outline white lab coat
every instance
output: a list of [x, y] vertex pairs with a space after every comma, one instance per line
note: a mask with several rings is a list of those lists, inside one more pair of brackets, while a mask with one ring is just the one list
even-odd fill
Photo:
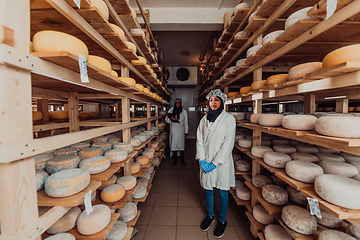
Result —
[[222, 112], [212, 124], [207, 120], [206, 115], [201, 119], [197, 131], [196, 156], [195, 158], [199, 160], [205, 160], [210, 163], [211, 161], [216, 167], [214, 170], [206, 174], [200, 166], [200, 178], [201, 186], [205, 189], [212, 190], [214, 187], [223, 190], [228, 190], [235, 185], [235, 173], [232, 152], [234, 146], [234, 142], [236, 129], [236, 119], [224, 110]]
[[[183, 108], [182, 112], [179, 115], [180, 118], [179, 123], [175, 123], [170, 120], [168, 116], [166, 116], [165, 120], [170, 126], [169, 142], [171, 151], [184, 151], [185, 145], [185, 136], [188, 132], [188, 119], [186, 110]], [[173, 113], [173, 107], [167, 112], [169, 113]]]

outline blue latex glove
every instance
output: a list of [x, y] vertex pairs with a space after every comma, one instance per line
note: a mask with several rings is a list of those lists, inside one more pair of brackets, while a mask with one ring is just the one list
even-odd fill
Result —
[[200, 165], [201, 167], [204, 171], [206, 174], [205, 168], [206, 170], [207, 162], [204, 160], [200, 160]]
[[208, 173], [214, 170], [216, 167], [213, 163], [209, 163], [204, 160], [202, 160], [200, 161], [200, 165], [206, 174], [207, 173]]

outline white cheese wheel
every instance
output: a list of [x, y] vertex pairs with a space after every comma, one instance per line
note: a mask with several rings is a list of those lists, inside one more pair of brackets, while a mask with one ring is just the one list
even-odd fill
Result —
[[148, 172], [147, 172], [142, 176], [149, 181], [151, 177], [151, 174]]
[[285, 31], [283, 30], [278, 30], [267, 34], [263, 39], [263, 45], [265, 45], [269, 42], [273, 40], [277, 40], [275, 39]]
[[76, 221], [81, 212], [80, 208], [78, 207], [72, 207], [71, 209], [56, 222], [48, 229], [47, 230], [46, 232], [50, 234], [64, 233], [70, 230], [76, 226]]
[[235, 15], [239, 9], [244, 8], [250, 8], [250, 7], [249, 3], [241, 3], [237, 5], [236, 5], [233, 12], [234, 12]]
[[110, 232], [106, 238], [105, 240], [123, 240], [127, 233], [127, 225], [124, 221], [120, 220], [117, 220], [114, 225]]
[[102, 185], [98, 188], [98, 190], [102, 190], [106, 187], [116, 183], [117, 179], [117, 176], [116, 175], [112, 175], [108, 180], [104, 181], [102, 181]]
[[136, 173], [140, 171], [140, 164], [137, 162], [132, 162], [131, 165], [132, 174]]
[[[234, 116], [237, 121], [244, 120], [245, 117], [245, 113], [241, 112], [229, 112], [230, 114]], [[235, 93], [238, 94], [238, 92]]]
[[116, 202], [120, 200], [124, 197], [125, 193], [125, 187], [119, 184], [113, 184], [104, 188], [101, 192], [101, 200], [107, 203], [111, 203]]
[[84, 55], [87, 61], [89, 55], [87, 46], [83, 42], [77, 38], [68, 34], [55, 31], [47, 30], [45, 31], [41, 31], [36, 33], [33, 38], [33, 47], [35, 52], [55, 52], [64, 51], [69, 52], [77, 56], [80, 54]]
[[235, 181], [235, 186], [234, 187], [230, 187], [234, 190], [235, 190], [239, 187], [244, 187], [244, 183], [241, 181], [237, 179]]
[[258, 11], [253, 12], [249, 17], [248, 23], [249, 21], [250, 23], [255, 16], [256, 16], [257, 12]]
[[304, 153], [312, 153], [310, 154], [318, 153], [319, 151], [316, 147], [307, 145], [296, 145], [295, 147], [297, 151], [297, 152]]
[[71, 147], [67, 147], [65, 148], [59, 149], [54, 152], [55, 157], [56, 156], [69, 155], [76, 155], [79, 151], [79, 149]]
[[286, 145], [274, 145], [273, 148], [274, 151], [277, 152], [288, 154], [294, 153], [296, 152], [296, 148], [292, 146]]
[[273, 149], [269, 148], [271, 147], [261, 146], [253, 146], [251, 150], [251, 154], [256, 157], [260, 158], [264, 158], [264, 154], [267, 152], [273, 152]]
[[142, 153], [142, 155], [149, 157], [149, 159], [150, 159], [154, 157], [154, 152], [156, 151], [148, 150], [145, 149]]
[[251, 182], [252, 180], [252, 184], [256, 187], [261, 189], [265, 186], [269, 184], [272, 184], [272, 180], [268, 177], [264, 175], [257, 175], [253, 177], [252, 176]]
[[244, 65], [249, 65], [244, 62], [248, 59], [244, 58], [243, 59], [240, 59], [236, 62], [236, 66], [237, 68]]
[[318, 239], [321, 240], [340, 240], [338, 239], [345, 240], [355, 240], [357, 239], [343, 232], [336, 230], [323, 230], [320, 234]]
[[290, 143], [288, 139], [282, 139], [274, 138], [276, 139], [271, 139], [272, 144], [275, 145], [290, 145]]
[[357, 200], [360, 199], [360, 182], [343, 176], [328, 174], [324, 174], [324, 175], [317, 177], [315, 181], [314, 186], [316, 192], [320, 197], [329, 202], [338, 206], [346, 208], [355, 209], [360, 209], [360, 201]]
[[241, 139], [238, 141], [238, 145], [243, 148], [251, 148], [252, 146], [252, 140], [246, 139]]
[[259, 124], [263, 126], [267, 126], [272, 127], [282, 126], [282, 121], [284, 117], [284, 115], [280, 114], [261, 114], [259, 118]]
[[355, 45], [351, 45], [343, 47], [342, 47], [331, 52], [325, 56], [322, 62], [323, 68], [325, 68], [333, 66], [349, 61], [360, 61], [360, 44], [353, 44]]
[[262, 224], [266, 225], [270, 224], [274, 222], [274, 216], [268, 213], [262, 205], [256, 205], [253, 209], [253, 216], [255, 219], [257, 221]]
[[245, 172], [249, 171], [251, 167], [251, 164], [247, 161], [243, 160], [239, 160], [235, 162], [235, 169], [239, 170], [237, 171]]
[[108, 158], [109, 158], [110, 162], [113, 163], [118, 163], [124, 161], [128, 158], [128, 154], [125, 150], [119, 149], [113, 149], [115, 150], [110, 150], [106, 152], [104, 156]]
[[296, 146], [302, 144], [300, 141], [294, 140], [289, 140], [291, 146]]
[[245, 201], [249, 201], [251, 198], [251, 191], [246, 187], [238, 187], [236, 190], [236, 196], [240, 199]]
[[63, 197], [70, 196], [79, 192], [86, 188], [90, 182], [90, 175], [88, 171], [81, 169], [68, 169], [70, 170], [65, 170], [55, 173], [48, 177], [45, 183], [45, 190], [46, 194], [52, 197]]
[[151, 174], [152, 174], [154, 170], [154, 166], [152, 165], [148, 168], [147, 172]]
[[353, 176], [352, 179], [359, 181], [360, 181], [360, 174], [357, 174]]
[[134, 146], [140, 146], [141, 144], [141, 140], [138, 138], [131, 138], [131, 145]]
[[95, 142], [97, 143], [93, 143], [91, 147], [94, 148], [92, 147], [97, 148], [101, 148], [104, 152], [108, 151], [112, 149], [112, 146], [113, 144], [109, 142]]
[[278, 84], [282, 83], [288, 80], [288, 74], [278, 74], [271, 76], [267, 78], [266, 82], [266, 86], [267, 85], [270, 86], [268, 85]]
[[132, 78], [126, 77], [119, 77], [118, 80], [125, 83], [130, 86], [133, 87], [137, 86], [136, 85], [136, 81]]
[[[141, 156], [136, 157], [135, 161], [141, 165], [139, 166], [142, 166], [148, 164], [149, 160], [149, 157], [145, 155], [141, 155]], [[151, 154], [153, 154], [152, 151]], [[149, 152], [150, 154], [150, 151]]]
[[262, 197], [268, 202], [274, 205], [280, 206], [282, 205], [286, 205], [288, 201], [288, 194], [286, 190], [276, 185], [268, 184], [269, 185], [265, 185], [262, 189]]
[[98, 68], [106, 72], [111, 73], [111, 65], [109, 61], [104, 58], [98, 56], [90, 55], [89, 54], [88, 63], [93, 65]]
[[284, 117], [282, 121], [282, 126], [285, 128], [295, 130], [314, 130], [315, 128], [315, 124], [317, 120], [318, 119], [314, 116], [310, 115], [288, 115]]
[[349, 162], [350, 164], [357, 168], [360, 173], [360, 162], [356, 161], [352, 161], [354, 162]]
[[90, 3], [91, 1], [91, 6], [93, 6], [97, 8], [102, 16], [107, 20], [109, 20], [109, 11], [107, 6], [103, 0], [91, 0]]
[[345, 159], [339, 155], [330, 153], [315, 153], [315, 154], [321, 162], [322, 161], [332, 161], [345, 162]]
[[340, 154], [340, 151], [335, 149], [328, 148], [320, 146], [316, 146], [316, 147], [319, 151], [321, 153], [331, 153]]
[[121, 141], [121, 139], [117, 137], [112, 137], [110, 138], [109, 138], [108, 142], [115, 144], [116, 143], [120, 143]]
[[108, 157], [100, 156], [97, 157], [87, 158], [81, 161], [79, 165], [79, 168], [87, 171], [91, 174], [95, 174], [103, 172], [107, 170], [110, 166], [110, 161]]
[[40, 155], [35, 155], [34, 157], [35, 165], [35, 169], [38, 170], [44, 170], [46, 166], [47, 161], [48, 161], [54, 157], [54, 155], [52, 154], [38, 154]]
[[138, 181], [140, 185], [145, 185], [143, 186], [147, 187], [149, 182], [146, 178], [142, 177], [138, 177], [137, 179], [137, 183]]
[[69, 233], [58, 233], [60, 234], [56, 234], [46, 238], [43, 240], [75, 240], [75, 239], [74, 235], [73, 235]]
[[132, 176], [122, 176], [124, 177], [120, 177], [116, 182], [116, 184], [119, 184], [125, 187], [125, 190], [129, 190], [133, 188], [134, 186], [135, 188], [136, 182], [136, 177]]
[[50, 174], [51, 174], [64, 170], [77, 168], [79, 165], [80, 161], [80, 157], [76, 155], [60, 155], [49, 160], [46, 164], [46, 171]]
[[279, 168], [285, 168], [286, 164], [293, 159], [287, 154], [280, 152], [266, 152], [264, 155], [264, 162], [268, 165], [272, 167]]
[[77, 220], [77, 229], [80, 234], [85, 235], [91, 235], [97, 233], [101, 231], [110, 223], [111, 215], [111, 211], [109, 207], [105, 205], [99, 204], [100, 205], [95, 205], [93, 206], [93, 210], [88, 216], [85, 210], [79, 216]]
[[344, 158], [346, 162], [360, 162], [360, 156], [344, 152], [341, 152], [340, 155]]
[[280, 226], [279, 225], [271, 224], [269, 225], [267, 225], [264, 230], [265, 238], [267, 240], [292, 240], [292, 238], [288, 232]]
[[323, 170], [325, 174], [330, 174], [339, 175], [347, 177], [351, 177], [359, 173], [358, 169], [354, 166], [350, 164], [343, 162], [334, 161], [328, 160], [324, 160], [317, 163]]
[[295, 152], [297, 153], [293, 153], [290, 155], [292, 160], [298, 160], [308, 162], [315, 163], [319, 161], [318, 157], [315, 156], [315, 155], [307, 153], [299, 152]]
[[73, 144], [70, 146], [76, 148], [80, 150], [81, 150], [85, 149], [90, 148], [91, 144], [88, 142], [78, 142], [80, 143]]
[[360, 228], [350, 223], [349, 223], [347, 227], [347, 233], [359, 240], [360, 238]]
[[288, 162], [285, 169], [287, 174], [292, 178], [299, 181], [307, 183], [312, 183], [314, 182], [316, 177], [321, 175], [324, 174], [323, 169], [319, 166], [313, 163], [302, 161], [295, 160]]
[[136, 49], [137, 51], [136, 46], [134, 43], [128, 41], [124, 41], [125, 45], [135, 53], [137, 52]]
[[125, 39], [125, 35], [123, 30], [118, 26], [114, 24], [110, 23], [110, 24], [114, 29], [115, 33], [117, 33], [123, 41]]
[[322, 68], [322, 63], [320, 62], [308, 62], [310, 63], [306, 63], [298, 65], [295, 66], [290, 69], [288, 75], [289, 73], [289, 80], [293, 80], [298, 79], [305, 77], [306, 74], [319, 70]]
[[240, 31], [235, 34], [235, 39], [238, 38], [246, 38], [251, 36], [251, 33], [249, 33], [244, 31]]
[[155, 165], [160, 163], [159, 157], [155, 157], [152, 162], [152, 164], [154, 164]]
[[342, 226], [343, 222], [343, 220], [336, 217], [332, 214], [326, 211], [325, 209], [321, 208], [320, 209], [320, 210], [322, 218], [317, 218], [317, 223], [329, 228], [338, 228]]
[[82, 160], [86, 158], [94, 157], [98, 156], [102, 156], [104, 152], [105, 151], [101, 148], [97, 148], [93, 147], [92, 148], [88, 148], [81, 150], [78, 154], [78, 155], [80, 158]]
[[259, 119], [261, 114], [252, 114], [250, 117], [250, 122], [253, 123], [258, 124], [259, 123]]
[[308, 235], [314, 234], [317, 229], [317, 222], [316, 217], [311, 215], [308, 210], [305, 209], [297, 206], [291, 205], [286, 205], [282, 210], [282, 219], [283, 221], [288, 227], [296, 232], [303, 234]]
[[279, 186], [285, 189], [288, 185], [287, 184], [287, 183], [282, 180], [274, 174], [273, 175], [272, 173], [271, 178], [274, 184]]
[[251, 55], [256, 54], [257, 51], [261, 48], [262, 48], [263, 45], [256, 45], [252, 47], [247, 50], [246, 54], [246, 58], [249, 58]]
[[117, 212], [121, 214], [120, 215], [119, 220], [121, 220], [125, 222], [128, 222], [132, 220], [136, 217], [137, 213], [137, 205], [133, 202], [127, 202], [123, 208], [122, 209], [118, 209]]
[[36, 178], [36, 191], [41, 191], [39, 190], [43, 189], [46, 179], [49, 177], [48, 173], [44, 172], [46, 171], [40, 170], [35, 170]]
[[251, 89], [253, 90], [257, 90], [266, 86], [266, 80], [258, 80], [260, 81], [256, 81], [251, 84]]
[[290, 200], [297, 204], [302, 205], [307, 205], [308, 201], [307, 202], [307, 197], [303, 196], [300, 191], [298, 191], [292, 187], [291, 186], [287, 186], [286, 191], [287, 189], [288, 195]]
[[139, 28], [132, 28], [134, 29], [130, 29], [130, 33], [133, 35], [142, 35], [145, 39], [146, 37], [145, 32], [141, 29]]
[[139, 185], [135, 192], [134, 193], [132, 197], [135, 199], [140, 199], [146, 196], [147, 192], [147, 187], [144, 185]]
[[307, 12], [311, 9], [313, 8], [311, 7], [307, 7], [293, 13], [286, 19], [285, 24], [285, 30], [289, 28], [294, 24], [301, 20], [306, 19], [310, 19], [312, 18], [307, 16]]

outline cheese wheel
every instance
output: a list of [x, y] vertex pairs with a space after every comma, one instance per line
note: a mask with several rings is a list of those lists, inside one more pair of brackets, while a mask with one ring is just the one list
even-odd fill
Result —
[[246, 187], [238, 187], [236, 190], [236, 196], [240, 199], [245, 201], [249, 201], [251, 198], [251, 191]]
[[137, 138], [141, 140], [141, 142], [145, 142], [147, 140], [147, 136], [146, 135], [142, 135], [138, 134], [138, 135], [133, 136], [133, 138]]
[[155, 157], [152, 162], [153, 165], [156, 165], [160, 163], [160, 161], [159, 157]]
[[352, 161], [354, 162], [349, 162], [350, 164], [357, 168], [360, 173], [360, 162], [356, 161]]
[[138, 138], [131, 138], [131, 145], [134, 146], [140, 146], [141, 144], [141, 140]]
[[240, 93], [236, 92], [229, 92], [227, 95], [228, 98], [230, 98], [238, 95]]
[[43, 189], [46, 179], [49, 177], [48, 173], [44, 172], [46, 171], [40, 170], [35, 170], [36, 178], [36, 191], [41, 191], [39, 190]]
[[256, 81], [251, 84], [251, 89], [253, 90], [257, 90], [266, 86], [266, 80], [258, 80], [260, 81]]
[[264, 230], [265, 239], [268, 240], [292, 240], [292, 238], [290, 234], [284, 229], [281, 226], [273, 224], [269, 224], [271, 225], [267, 225]]
[[131, 165], [132, 174], [136, 173], [140, 171], [140, 164], [137, 162], [132, 162]]
[[235, 169], [242, 172], [246, 172], [250, 170], [251, 166], [252, 165], [248, 162], [244, 160], [239, 160], [235, 162]]
[[91, 6], [92, 6], [96, 7], [102, 16], [107, 20], [109, 20], [109, 11], [107, 6], [103, 0], [91, 0], [90, 3], [91, 1]]
[[271, 139], [271, 143], [274, 145], [288, 145], [290, 144], [289, 140], [285, 139]]
[[282, 121], [284, 117], [284, 115], [280, 114], [261, 114], [259, 118], [259, 124], [263, 126], [267, 126], [272, 127], [282, 126]]
[[58, 156], [51, 159], [46, 163], [46, 171], [50, 174], [51, 174], [64, 170], [77, 168], [79, 165], [80, 161], [80, 157], [76, 155], [61, 155], [63, 156]]
[[132, 197], [135, 199], [140, 199], [146, 196], [147, 192], [147, 187], [144, 185], [139, 185], [137, 189], [135, 191]]
[[151, 174], [152, 174], [154, 170], [154, 166], [152, 165], [148, 168], [147, 172]]
[[261, 114], [252, 114], [250, 117], [250, 122], [253, 123], [258, 124], [259, 122], [259, 118]]
[[79, 192], [85, 189], [89, 185], [90, 181], [90, 175], [88, 171], [81, 169], [67, 169], [69, 170], [64, 170], [53, 174], [46, 179], [45, 186], [45, 193], [51, 197], [63, 197], [70, 196]]
[[124, 186], [125, 190], [129, 190], [133, 188], [134, 186], [135, 188], [136, 182], [136, 178], [133, 176], [122, 176], [124, 177], [120, 177], [117, 181], [116, 184], [120, 184], [120, 185]]
[[114, 24], [110, 23], [111, 27], [113, 27], [113, 28], [116, 34], [117, 33], [123, 41], [125, 39], [125, 35], [123, 30], [118, 26]]
[[268, 177], [264, 175], [259, 175], [259, 174], [255, 176], [254, 176], [251, 181], [252, 181], [252, 184], [256, 187], [261, 189], [265, 186], [269, 184], [272, 184], [272, 180]]
[[123, 240], [127, 233], [127, 225], [124, 221], [120, 220], [117, 220], [114, 225], [110, 232], [106, 238], [105, 240]]
[[323, 169], [319, 166], [313, 163], [295, 160], [288, 162], [285, 169], [287, 174], [292, 178], [299, 181], [307, 183], [313, 183], [315, 180], [315, 178], [323, 174], [324, 174]]
[[336, 230], [325, 230], [321, 232], [318, 239], [321, 240], [339, 240], [337, 239], [346, 240], [355, 240], [357, 239], [343, 232]]
[[246, 58], [249, 58], [251, 55], [256, 54], [257, 51], [261, 48], [262, 48], [262, 45], [256, 45], [254, 46], [249, 48], [246, 53]]
[[38, 111], [32, 111], [32, 117], [33, 121], [38, 121], [42, 119], [42, 112]]
[[315, 154], [321, 162], [322, 161], [330, 161], [328, 160], [332, 161], [345, 162], [345, 159], [339, 155], [330, 153], [315, 153]]
[[266, 185], [262, 188], [262, 197], [268, 202], [274, 205], [278, 205], [278, 206], [287, 204], [288, 200], [288, 194], [285, 189], [282, 188], [278, 186], [270, 184]]
[[99, 142], [107, 142], [108, 141], [108, 137], [104, 136], [100, 137], [99, 137], [92, 139], [92, 144]]
[[245, 113], [241, 112], [229, 112], [230, 114], [234, 116], [237, 121], [244, 120], [245, 116]]
[[102, 190], [108, 186], [109, 186], [116, 183], [117, 179], [118, 178], [114, 175], [112, 175], [108, 180], [104, 181], [102, 181], [102, 185], [98, 188], [98, 190]]
[[274, 216], [268, 213], [262, 205], [256, 205], [253, 209], [253, 216], [255, 219], [257, 221], [262, 224], [266, 225], [270, 224], [274, 222]]
[[137, 52], [136, 49], [137, 51], [136, 46], [136, 45], [131, 42], [127, 41], [124, 41], [125, 45], [135, 53]]
[[152, 147], [155, 151], [156, 148], [158, 148], [159, 144], [157, 143], [152, 142], [151, 145], [151, 149]]
[[108, 142], [95, 142], [97, 143], [93, 143], [91, 147], [94, 148], [92, 147], [97, 148], [101, 148], [104, 152], [108, 151], [112, 149], [112, 143]]
[[102, 70], [106, 72], [111, 73], [111, 65], [109, 61], [104, 58], [98, 56], [90, 55], [89, 54], [88, 63], [93, 65]]
[[318, 153], [319, 151], [316, 147], [307, 145], [296, 145], [295, 147], [297, 151], [297, 152], [304, 153], [310, 153], [315, 154], [313, 153]]
[[336, 217], [332, 214], [326, 211], [325, 209], [321, 208], [320, 209], [320, 210], [322, 218], [317, 218], [317, 223], [329, 228], [338, 228], [342, 226], [343, 222], [343, 220]]
[[55, 156], [72, 155], [75, 155], [80, 151], [76, 148], [70, 147], [66, 148], [64, 148], [56, 150], [54, 153]]
[[[114, 76], [117, 80], [118, 76], [118, 73], [116, 71], [112, 70], [110, 71], [112, 72], [110, 72], [112, 76]], [[84, 113], [82, 114], [86, 114], [86, 115], [88, 114]], [[80, 116], [80, 115], [79, 114], [79, 116]]]
[[360, 61], [360, 44], [356, 44], [352, 45], [346, 46], [335, 50], [326, 55], [323, 60], [322, 63], [323, 68], [325, 68], [333, 66], [349, 61]]
[[307, 205], [308, 201], [307, 202], [307, 197], [303, 196], [300, 191], [298, 191], [292, 187], [291, 186], [287, 186], [286, 191], [287, 189], [288, 195], [290, 200], [297, 204], [302, 205]]
[[244, 31], [240, 31], [235, 34], [235, 39], [238, 38], [247, 38], [251, 36], [251, 33], [249, 33]]
[[352, 179], [359, 181], [360, 181], [360, 174], [357, 174], [353, 176]]
[[44, 170], [46, 166], [47, 161], [48, 161], [54, 157], [54, 155], [52, 154], [41, 154], [39, 155], [35, 155], [34, 157], [35, 165], [35, 169], [38, 170]]
[[271, 41], [273, 40], [277, 40], [275, 39], [285, 31], [283, 30], [276, 30], [278, 31], [274, 31], [270, 33], [268, 33], [268, 34], [264, 36], [263, 41], [263, 45], [265, 45]]
[[315, 163], [319, 161], [318, 157], [315, 156], [315, 155], [307, 153], [297, 152], [295, 153], [293, 153], [290, 155], [292, 160], [298, 160], [308, 162]]
[[70, 52], [77, 57], [79, 53], [80, 54], [84, 55], [86, 60], [88, 60], [88, 55], [89, 55], [87, 46], [83, 42], [77, 38], [68, 34], [55, 31], [48, 30], [42, 31], [36, 33], [33, 37], [33, 47], [35, 52], [57, 52], [61, 51]]
[[272, 167], [279, 168], [285, 168], [286, 164], [293, 159], [287, 154], [280, 152], [266, 152], [264, 155], [264, 162], [268, 165]]
[[109, 207], [105, 205], [101, 204], [93, 206], [93, 210], [88, 216], [85, 210], [79, 216], [77, 220], [77, 229], [80, 234], [85, 235], [91, 235], [97, 233], [101, 231], [110, 223], [111, 215], [111, 211]]
[[107, 170], [110, 166], [110, 161], [108, 157], [100, 156], [97, 157], [87, 158], [81, 161], [78, 167], [87, 171], [91, 174], [95, 174], [103, 172]]
[[282, 126], [287, 129], [298, 130], [314, 130], [315, 128], [315, 124], [317, 120], [318, 119], [314, 116], [310, 115], [288, 115], [284, 117], [282, 121]]
[[56, 234], [52, 236], [46, 238], [43, 240], [75, 240], [75, 239], [74, 235], [73, 235], [69, 233], [58, 233], [60, 234]]
[[307, 7], [293, 13], [286, 19], [285, 24], [285, 30], [289, 28], [299, 21], [305, 19], [311, 19], [311, 17], [308, 17], [307, 12], [313, 7]]
[[[140, 166], [146, 165], [149, 161], [149, 156], [143, 155], [136, 157], [135, 161], [140, 164]], [[149, 151], [147, 154], [151, 154], [149, 153], [153, 154], [153, 153]], [[144, 155], [144, 152], [143, 153]]]
[[134, 29], [130, 29], [130, 33], [133, 35], [142, 35], [144, 39], [146, 36], [145, 37], [145, 33], [142, 29], [138, 28], [132, 28]]
[[298, 79], [305, 77], [306, 74], [319, 70], [322, 68], [322, 63], [320, 62], [308, 62], [310, 63], [306, 63], [298, 65], [295, 66], [290, 69], [288, 74], [289, 80], [293, 80]]
[[148, 172], [147, 172], [142, 176], [149, 181], [151, 177], [151, 174]]
[[145, 147], [145, 151], [150, 151], [154, 153], [155, 153], [155, 148], [151, 147], [147, 147], [146, 149]]
[[251, 154], [256, 157], [261, 158], [263, 158], [265, 153], [268, 152], [273, 152], [273, 149], [269, 148], [271, 147], [261, 146], [253, 146], [251, 150]]
[[87, 112], [87, 113], [90, 117], [91, 118], [97, 118], [98, 114], [99, 113], [93, 112]]
[[315, 126], [315, 130], [319, 133], [327, 136], [345, 138], [359, 138], [360, 136], [359, 126], [360, 122], [360, 118], [356, 117], [338, 116], [326, 116], [324, 117], [320, 117], [317, 121]]
[[136, 84], [135, 87], [138, 88], [142, 93], [144, 90], [144, 86], [140, 84]]
[[359, 173], [358, 169], [354, 166], [350, 164], [342, 162], [328, 160], [325, 160], [318, 162], [318, 164], [323, 170], [325, 174], [331, 174], [344, 176], [349, 178]]
[[104, 202], [111, 203], [116, 202], [120, 200], [124, 197], [125, 193], [125, 187], [119, 184], [114, 184], [104, 188], [101, 192], [101, 198]]
[[133, 64], [141, 64], [146, 65], [147, 63], [147, 62], [146, 58], [138, 56], [139, 59], [137, 60], [131, 60], [130, 62]]
[[82, 142], [74, 144], [73, 144], [70, 146], [78, 149], [80, 150], [80, 151], [84, 149], [90, 148], [91, 144], [87, 142]]
[[133, 87], [137, 86], [136, 85], [136, 81], [132, 78], [126, 77], [119, 77], [118, 80], [125, 83], [130, 86]]
[[301, 144], [301, 142], [296, 140], [289, 140], [291, 146], [296, 146]]
[[357, 161], [355, 162], [360, 162], [360, 156], [344, 152], [341, 152], [340, 155], [344, 158], [346, 162], [352, 162]]
[[261, 142], [261, 146], [264, 146], [271, 147], [272, 145], [271, 141], [267, 140], [262, 140]]
[[252, 140], [246, 139], [241, 139], [238, 141], [238, 145], [243, 148], [251, 148], [252, 146]]
[[275, 145], [274, 147], [273, 145], [273, 149], [276, 153], [277, 152], [288, 154], [294, 153], [296, 152], [296, 148], [292, 146], [286, 145]]
[[347, 233], [356, 238], [356, 239], [360, 239], [360, 228], [350, 223], [349, 223], [347, 227]]
[[317, 229], [317, 222], [316, 217], [311, 215], [308, 210], [305, 209], [297, 206], [291, 205], [286, 205], [282, 210], [282, 216], [281, 216], [283, 221], [288, 227], [296, 232], [303, 234], [308, 235], [314, 234]]
[[119, 212], [120, 214], [119, 220], [121, 220], [125, 222], [128, 222], [132, 220], [136, 217], [137, 213], [137, 205], [133, 202], [127, 202], [123, 208], [117, 210], [118, 214]]
[[128, 154], [125, 150], [119, 149], [113, 149], [115, 150], [110, 150], [105, 153], [104, 156], [109, 158], [110, 162], [113, 163], [118, 163], [124, 161], [128, 158]]
[[78, 157], [79, 156], [81, 160], [92, 157], [101, 156], [103, 155], [104, 151], [102, 148], [98, 148], [92, 147], [91, 148], [87, 148], [82, 150], [78, 153]]
[[328, 148], [320, 146], [316, 146], [316, 147], [319, 151], [321, 153], [331, 153], [340, 154], [340, 151], [335, 149]]
[[[116, 143], [120, 143], [121, 141], [122, 140], [118, 137], [110, 137], [108, 140], [108, 142], [113, 143], [113, 144]], [[113, 148], [114, 150], [114, 147]]]
[[276, 75], [275, 75], [268, 77], [266, 81], [266, 85], [270, 85], [282, 83], [288, 80], [288, 74], [278, 74]]
[[72, 207], [71, 209], [56, 222], [48, 229], [47, 230], [46, 232], [50, 234], [64, 233], [70, 230], [76, 226], [76, 221], [81, 212], [80, 208], [78, 207]]

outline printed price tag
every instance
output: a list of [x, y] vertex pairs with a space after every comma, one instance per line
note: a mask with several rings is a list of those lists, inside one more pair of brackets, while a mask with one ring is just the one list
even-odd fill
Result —
[[80, 6], [81, 0], [73, 0], [77, 7], [80, 9]]
[[335, 12], [335, 11], [337, 7], [337, 0], [327, 0], [326, 11], [326, 19], [330, 18]]
[[321, 219], [322, 217], [320, 210], [319, 204], [317, 199], [315, 199], [307, 197], [308, 203], [309, 203], [310, 211], [311, 215], [314, 215]]
[[93, 211], [91, 197], [91, 189], [89, 192], [85, 194], [85, 201], [84, 199], [85, 206], [85, 210], [87, 215], [88, 215]]
[[88, 75], [87, 71], [87, 67], [86, 63], [87, 63], [85, 56], [81, 54], [79, 54], [79, 60], [78, 58], [80, 71], [81, 82], [84, 83], [89, 83]]

